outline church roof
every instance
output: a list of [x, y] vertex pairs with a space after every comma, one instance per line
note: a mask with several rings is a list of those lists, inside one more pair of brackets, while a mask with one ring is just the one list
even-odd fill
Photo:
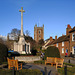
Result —
[[70, 33], [75, 31], [75, 27], [74, 25], [73, 29], [72, 29], [68, 32]]

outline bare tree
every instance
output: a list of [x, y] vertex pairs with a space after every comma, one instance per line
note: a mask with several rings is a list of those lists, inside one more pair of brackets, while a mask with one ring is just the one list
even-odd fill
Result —
[[20, 32], [22, 32], [18, 29], [15, 28], [10, 31], [12, 32], [7, 35], [9, 35], [9, 39], [12, 40], [18, 40], [19, 35], [20, 37]]
[[26, 29], [25, 34], [26, 36], [30, 36], [30, 32], [27, 30]]
[[18, 29], [14, 28], [13, 30], [12, 28], [11, 34], [18, 35], [20, 35], [20, 32], [22, 32]]

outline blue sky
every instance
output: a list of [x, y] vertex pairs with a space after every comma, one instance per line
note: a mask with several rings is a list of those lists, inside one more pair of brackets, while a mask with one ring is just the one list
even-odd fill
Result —
[[0, 0], [0, 35], [7, 36], [8, 32], [9, 34], [13, 28], [15, 28], [20, 29], [21, 27], [21, 13], [19, 11], [21, 8], [22, 6], [25, 11], [25, 13], [23, 13], [23, 26], [24, 32], [27, 30], [31, 31], [30, 32], [30, 36], [34, 38], [34, 27], [36, 23], [38, 26], [38, 22], [40, 27], [41, 26], [44, 24], [44, 39], [46, 39], [50, 37], [50, 36], [55, 37], [57, 35], [58, 37], [62, 35], [62, 34], [66, 34], [66, 30], [67, 24], [70, 24], [72, 28], [75, 26], [75, 0]]

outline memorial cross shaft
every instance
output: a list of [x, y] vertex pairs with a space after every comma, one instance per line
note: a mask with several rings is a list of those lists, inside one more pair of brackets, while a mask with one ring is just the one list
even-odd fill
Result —
[[22, 9], [18, 11], [21, 12], [21, 36], [23, 36], [23, 12], [25, 12], [23, 9], [23, 7], [20, 8]]

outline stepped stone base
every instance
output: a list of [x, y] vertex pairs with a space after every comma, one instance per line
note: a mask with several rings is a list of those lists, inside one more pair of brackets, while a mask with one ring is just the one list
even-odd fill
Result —
[[17, 61], [22, 61], [28, 63], [32, 63], [30, 62], [34, 63], [32, 62], [41, 60], [40, 56], [18, 56], [20, 57], [16, 57], [14, 58], [19, 60]]

